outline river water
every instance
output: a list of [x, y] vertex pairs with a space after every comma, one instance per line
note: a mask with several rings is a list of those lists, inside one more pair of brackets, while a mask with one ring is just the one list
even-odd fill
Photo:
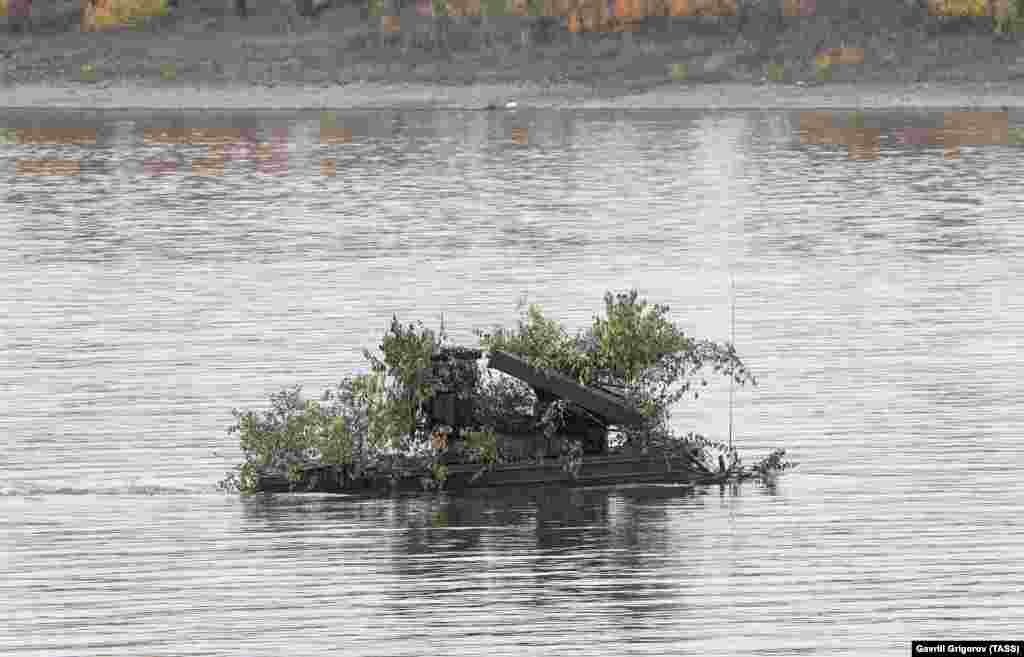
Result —
[[[1024, 619], [1023, 360], [1018, 346], [1024, 333], [1024, 232], [1018, 146], [964, 146], [955, 158], [911, 136], [944, 123], [943, 113], [876, 113], [863, 118], [880, 133], [877, 153], [856, 157], [845, 146], [801, 140], [799, 113], [551, 111], [338, 113], [333, 143], [322, 143], [318, 115], [47, 113], [5, 115], [0, 150], [0, 354], [2, 605], [0, 654], [52, 656], [289, 655], [905, 655], [918, 638], [1019, 638]], [[514, 325], [523, 296], [575, 331], [603, 309], [603, 292], [636, 287], [696, 336], [729, 339], [730, 279], [735, 281], [736, 343], [760, 384], [735, 392], [735, 440], [747, 463], [780, 446], [801, 465], [772, 484], [689, 490], [653, 486], [365, 500], [299, 495], [244, 500], [217, 492], [214, 485], [241, 455], [226, 430], [232, 408], [263, 408], [270, 393], [300, 383], [311, 396], [361, 366], [361, 350], [377, 343], [392, 316], [437, 327], [441, 313], [454, 340], [473, 344], [475, 329]], [[728, 388], [716, 383], [673, 415], [677, 428], [727, 438]], [[220, 155], [198, 137], [180, 145], [169, 137], [193, 128], [200, 135], [241, 133]]]

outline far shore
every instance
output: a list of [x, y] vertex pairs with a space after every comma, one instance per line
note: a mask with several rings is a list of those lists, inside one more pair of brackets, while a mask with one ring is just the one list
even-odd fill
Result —
[[600, 89], [568, 83], [559, 85], [505, 84], [444, 85], [417, 83], [355, 83], [319, 86], [275, 85], [271, 87], [247, 85], [219, 86], [153, 86], [106, 84], [19, 85], [0, 89], [0, 106], [9, 111], [54, 109], [190, 111], [195, 110], [240, 111], [294, 111], [324, 109], [446, 109], [455, 110], [555, 108], [564, 109], [810, 110], [815, 109], [1024, 109], [1024, 87], [1011, 83], [841, 83], [814, 85], [732, 82], [651, 85], [645, 89]]
[[[171, 14], [141, 24], [138, 29], [99, 33], [54, 27], [0, 41], [0, 107], [10, 110], [245, 111], [286, 111], [332, 109], [482, 109], [515, 103], [516, 108], [746, 110], [995, 109], [1024, 107], [1024, 31], [997, 35], [990, 20], [941, 25], [917, 1], [861, 0], [861, 17], [851, 20], [838, 1], [821, 2], [814, 17], [783, 18], [776, 2], [747, 0], [750, 16], [712, 21], [649, 19], [636, 34], [572, 33], [553, 23], [543, 30], [539, 19], [493, 20], [486, 25], [462, 20], [437, 22], [404, 15], [401, 32], [382, 31], [383, 20], [362, 17], [361, 2], [332, 0], [330, 9], [315, 18], [294, 16], [294, 0], [253, 3], [253, 11], [245, 20], [231, 15], [223, 1], [181, 1]], [[74, 1], [58, 0], [68, 5], [66, 23], [74, 17]], [[415, 9], [413, 0], [399, 0], [406, 13]]]

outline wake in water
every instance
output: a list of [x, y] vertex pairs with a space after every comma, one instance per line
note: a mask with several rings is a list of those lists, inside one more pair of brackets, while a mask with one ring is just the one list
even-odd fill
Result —
[[0, 497], [35, 497], [55, 495], [120, 495], [131, 496], [148, 495], [153, 496], [210, 494], [216, 491], [210, 486], [197, 486], [186, 487], [179, 485], [172, 486], [154, 482], [146, 482], [136, 478], [126, 482], [108, 482], [104, 485], [94, 485], [87, 482], [70, 483], [36, 482], [27, 481], [19, 482], [6, 482], [0, 485]]

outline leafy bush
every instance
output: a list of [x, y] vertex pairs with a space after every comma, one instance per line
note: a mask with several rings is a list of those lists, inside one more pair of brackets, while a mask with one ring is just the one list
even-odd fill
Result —
[[[345, 413], [345, 404], [336, 403], [326, 407], [315, 401], [302, 399], [300, 387], [295, 387], [270, 395], [271, 409], [266, 413], [232, 411], [236, 421], [228, 430], [229, 434], [238, 433], [241, 447], [246, 459], [238, 477], [230, 476], [222, 482], [221, 488], [237, 488], [245, 493], [255, 489], [257, 468], [274, 468], [285, 471], [289, 481], [301, 480], [302, 464], [317, 462], [326, 465], [349, 465], [353, 463], [354, 449], [353, 429], [359, 431], [359, 420], [353, 412]], [[352, 380], [339, 384], [339, 391], [325, 395], [325, 401], [344, 399], [343, 390], [353, 387]]]
[[[365, 395], [370, 404], [371, 442], [376, 447], [390, 446], [395, 449], [402, 449], [404, 443], [416, 440], [419, 412], [423, 404], [433, 396], [433, 390], [423, 379], [423, 372], [431, 366], [431, 357], [446, 339], [443, 326], [439, 336], [421, 324], [404, 327], [394, 318], [379, 348], [383, 354], [383, 360], [364, 349], [364, 356], [371, 365], [372, 374], [366, 378]], [[393, 381], [395, 385], [386, 385], [387, 377]]]
[[398, 321], [394, 316], [389, 331], [384, 337], [380, 349], [385, 357], [381, 360], [365, 349], [364, 356], [373, 366], [375, 370], [384, 371], [397, 378], [402, 386], [414, 386], [418, 380], [418, 374], [422, 369], [430, 366], [431, 358], [436, 348], [440, 346], [440, 341], [433, 331], [424, 328], [421, 321], [417, 332], [417, 326], [412, 324], [404, 328]]
[[676, 81], [684, 81], [688, 79], [689, 73], [688, 65], [685, 63], [674, 63], [670, 68], [670, 77]]
[[[491, 333], [478, 332], [482, 348], [519, 354], [536, 367], [554, 369], [574, 377], [583, 385], [603, 385], [617, 388], [643, 411], [652, 425], [667, 424], [670, 408], [690, 392], [697, 396], [695, 376], [708, 365], [714, 372], [733, 377], [738, 385], [756, 382], [731, 345], [722, 345], [706, 340], [693, 340], [667, 318], [671, 308], [665, 305], [650, 305], [634, 290], [617, 294], [605, 293], [605, 318], [595, 317], [591, 327], [574, 338], [558, 323], [545, 317], [538, 306], [531, 305], [516, 331], [498, 330]], [[700, 386], [707, 386], [706, 379], [700, 379]]]
[[258, 469], [269, 468], [284, 471], [290, 481], [301, 479], [303, 465], [314, 464], [352, 466], [361, 471], [368, 461], [387, 449], [412, 449], [415, 443], [426, 443], [427, 439], [418, 426], [420, 403], [430, 397], [432, 390], [420, 381], [421, 370], [430, 364], [430, 357], [444, 336], [436, 337], [432, 331], [411, 325], [404, 327], [394, 318], [380, 346], [383, 358], [363, 351], [372, 368], [369, 373], [345, 379], [333, 390], [326, 390], [319, 401], [303, 400], [298, 386], [270, 395], [270, 411], [262, 412], [232, 410], [236, 423], [227, 430], [229, 434], [238, 433], [245, 461], [237, 474], [231, 473], [219, 484], [222, 489], [248, 492], [255, 489]]
[[295, 387], [271, 395], [271, 411], [263, 413], [233, 411], [237, 424], [229, 429], [229, 433], [239, 432], [240, 438], [240, 446], [244, 452], [253, 454], [255, 463], [260, 466], [270, 466], [278, 451], [286, 450], [305, 449], [309, 446], [309, 436], [308, 429], [312, 426], [311, 417], [305, 413], [309, 408], [300, 396], [301, 388]]
[[588, 377], [586, 354], [581, 353], [577, 343], [557, 321], [547, 319], [538, 305], [531, 304], [516, 331], [499, 329], [492, 333], [477, 332], [482, 349], [492, 351], [496, 350], [523, 355], [531, 365], [540, 368], [559, 370], [586, 381]]
[[479, 462], [486, 464], [494, 464], [497, 460], [497, 438], [493, 429], [489, 428], [476, 431], [468, 431], [463, 434], [466, 448], [475, 454]]
[[665, 318], [670, 308], [659, 305], [649, 306], [645, 300], [637, 301], [638, 291], [616, 294], [609, 292], [605, 294], [606, 318], [595, 318], [592, 328], [573, 337], [556, 321], [546, 318], [538, 305], [531, 304], [517, 331], [499, 330], [492, 333], [479, 332], [481, 347], [487, 350], [498, 350], [521, 355], [534, 367], [554, 369], [575, 377], [584, 385], [590, 385], [603, 373], [631, 382], [636, 381], [643, 370], [655, 364], [660, 355], [686, 348], [686, 337]]
[[1024, 0], [1011, 0], [1009, 7], [1009, 16], [998, 18], [995, 22], [994, 28], [997, 33], [1021, 32], [1024, 27]]
[[596, 343], [597, 349], [591, 356], [597, 370], [609, 371], [620, 377], [628, 384], [634, 384], [645, 371], [657, 364], [664, 355], [687, 350], [690, 342], [681, 331], [667, 319], [668, 306], [658, 305], [649, 306], [645, 300], [638, 301], [638, 292], [633, 290], [613, 296], [610, 292], [605, 294], [606, 319], [595, 318], [591, 334]]

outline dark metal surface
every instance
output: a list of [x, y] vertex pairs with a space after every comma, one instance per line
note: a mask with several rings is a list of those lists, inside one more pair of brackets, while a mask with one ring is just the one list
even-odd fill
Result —
[[631, 425], [643, 423], [643, 415], [627, 401], [610, 393], [581, 385], [567, 376], [551, 370], [542, 370], [529, 365], [524, 359], [504, 352], [494, 351], [489, 356], [489, 367], [498, 370], [522, 380], [530, 385], [577, 404], [600, 417], [607, 419], [610, 423]]

